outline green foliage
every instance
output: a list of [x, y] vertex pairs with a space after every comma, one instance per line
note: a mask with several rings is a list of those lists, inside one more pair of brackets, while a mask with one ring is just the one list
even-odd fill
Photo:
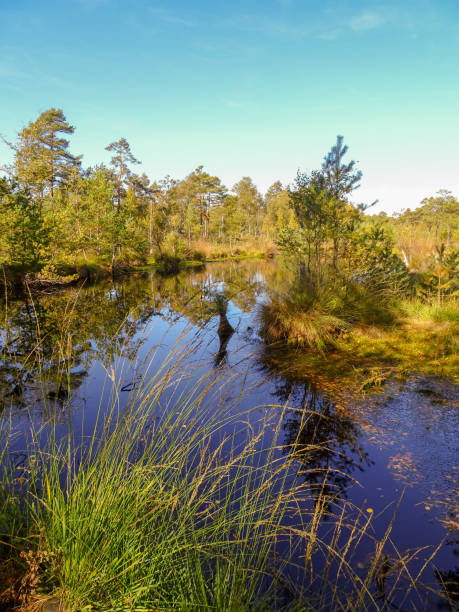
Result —
[[47, 257], [47, 247], [49, 243], [49, 232], [43, 217], [41, 204], [33, 199], [28, 191], [19, 187], [16, 182], [0, 178], [0, 261], [10, 264], [19, 264], [23, 266], [32, 266]]
[[279, 180], [268, 189], [265, 195], [265, 215], [263, 223], [263, 230], [268, 237], [275, 239], [279, 230], [282, 228], [296, 229], [297, 225], [295, 214], [291, 205], [288, 190], [283, 187]]
[[393, 323], [396, 318], [396, 311], [391, 301], [391, 294], [381, 287], [377, 287], [374, 283], [363, 283], [358, 278], [338, 276], [331, 271], [326, 274], [308, 273], [301, 276], [292, 285], [286, 293], [272, 296], [270, 301], [262, 307], [260, 316], [262, 335], [270, 342], [286, 342], [308, 347], [324, 348], [335, 345], [337, 340], [354, 324], [385, 325]]
[[358, 184], [362, 177], [361, 171], [355, 171], [355, 161], [351, 161], [346, 164], [342, 160], [348, 150], [347, 144], [343, 146], [343, 136], [338, 135], [336, 143], [331, 149], [324, 159], [322, 166], [323, 174], [326, 180], [326, 184], [332, 195], [340, 199], [344, 198], [351, 194], [353, 190], [357, 188]]
[[15, 159], [15, 168], [18, 179], [36, 194], [42, 197], [48, 192], [53, 197], [55, 187], [67, 183], [74, 172], [78, 170], [80, 162], [80, 157], [75, 157], [68, 151], [69, 141], [59, 134], [73, 134], [74, 128], [67, 121], [61, 109], [52, 108], [41, 113], [37, 120], [28, 124], [19, 134], [18, 144], [15, 148], [16, 152]]
[[346, 261], [348, 272], [365, 284], [376, 290], [384, 290], [389, 291], [394, 295], [406, 295], [410, 293], [412, 288], [412, 279], [405, 264], [394, 251], [393, 241], [382, 227], [374, 227], [367, 230], [363, 229], [353, 235], [349, 254]]
[[452, 240], [459, 230], [459, 202], [448, 190], [440, 190], [436, 196], [423, 199], [420, 207], [413, 211], [407, 210], [397, 218], [398, 223], [402, 225], [407, 224], [411, 226], [423, 226], [428, 234], [432, 233], [436, 243], [443, 242], [450, 244]]
[[308, 269], [319, 266], [331, 259], [335, 270], [339, 270], [338, 260], [342, 262], [348, 251], [349, 243], [361, 219], [362, 206], [356, 207], [351, 204], [348, 199], [361, 177], [361, 172], [354, 170], [355, 162], [343, 163], [342, 159], [348, 150], [343, 144], [342, 136], [338, 136], [336, 144], [325, 158], [322, 168], [309, 174], [299, 171], [289, 194], [298, 224], [302, 231], [300, 238], [304, 241], [302, 252], [307, 255]]
[[289, 255], [295, 254], [301, 257], [307, 254], [308, 242], [304, 235], [304, 231], [299, 228], [293, 228], [284, 226], [279, 229], [277, 236], [276, 243], [281, 251]]
[[[324, 159], [321, 168], [310, 173], [299, 172], [292, 186], [286, 188], [277, 180], [262, 196], [250, 177], [246, 176], [236, 183], [229, 194], [218, 177], [212, 175], [199, 166], [180, 181], [169, 177], [153, 182], [144, 174], [136, 174], [132, 168], [139, 163], [125, 137], [105, 147], [113, 156], [108, 167], [100, 165], [82, 171], [79, 157], [70, 153], [68, 136], [75, 132], [61, 109], [50, 108], [19, 133], [17, 143], [9, 145], [15, 150], [16, 187], [2, 187], [0, 253], [4, 262], [27, 266], [50, 262], [74, 265], [78, 262], [97, 262], [112, 269], [129, 264], [142, 265], [164, 255], [187, 259], [197, 250], [208, 258], [277, 252], [273, 240], [281, 252], [295, 256], [301, 269], [315, 270], [332, 265], [336, 272], [348, 274], [351, 269], [381, 282], [385, 273], [387, 283], [400, 287], [407, 285], [407, 267], [419, 295], [442, 297], [457, 290], [454, 265], [446, 260], [457, 248], [459, 233], [459, 204], [449, 191], [440, 191], [436, 197], [425, 199], [417, 211], [407, 211], [394, 219], [383, 214], [373, 217], [362, 214], [366, 206], [354, 204], [350, 199], [362, 176], [354, 161], [344, 162], [347, 149], [341, 135]], [[444, 257], [437, 254], [443, 243], [446, 249]], [[384, 238], [376, 236], [380, 229], [384, 229]]]
[[211, 175], [204, 171], [203, 166], [199, 166], [183, 180], [172, 186], [172, 195], [175, 200], [175, 208], [176, 216], [175, 223], [176, 229], [183, 233], [189, 245], [193, 239], [200, 237], [208, 238], [210, 233], [211, 213], [212, 209], [221, 205], [226, 191], [219, 178]]
[[113, 168], [113, 177], [116, 189], [117, 210], [119, 213], [122, 199], [126, 194], [125, 189], [127, 181], [132, 175], [129, 164], [139, 164], [140, 162], [135, 158], [130, 149], [130, 146], [124, 137], [120, 139], [120, 140], [112, 143], [106, 147], [106, 150], [114, 153], [110, 163]]
[[258, 235], [261, 225], [261, 217], [263, 210], [263, 200], [252, 180], [250, 177], [243, 177], [240, 181], [233, 186], [233, 190], [236, 195], [238, 207], [243, 212], [245, 228], [243, 229], [249, 234]]
[[435, 248], [435, 253], [430, 257], [426, 263], [426, 269], [418, 275], [417, 294], [426, 298], [431, 298], [435, 296], [437, 304], [440, 305], [445, 296], [450, 296], [457, 297], [459, 294], [459, 250], [453, 248], [447, 249], [445, 244], [441, 244]]

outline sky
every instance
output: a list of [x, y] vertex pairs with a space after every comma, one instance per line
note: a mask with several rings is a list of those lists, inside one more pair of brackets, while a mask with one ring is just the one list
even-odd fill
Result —
[[[157, 179], [168, 175], [181, 179], [199, 165], [220, 177], [228, 189], [243, 176], [250, 176], [263, 192], [276, 180], [291, 184], [298, 169], [310, 171], [318, 167], [340, 133], [349, 147], [348, 159], [355, 159], [363, 173], [362, 185], [353, 195], [355, 202], [380, 202], [371, 210], [391, 212], [418, 206], [422, 199], [446, 188], [459, 198], [459, 0], [224, 0], [0, 0], [0, 134], [13, 141], [20, 130], [47, 108], [61, 108], [75, 129], [70, 148], [74, 154], [83, 154], [84, 167], [111, 159], [104, 147], [124, 136], [142, 165], [135, 169]], [[8, 148], [0, 143], [0, 167], [12, 159]]]

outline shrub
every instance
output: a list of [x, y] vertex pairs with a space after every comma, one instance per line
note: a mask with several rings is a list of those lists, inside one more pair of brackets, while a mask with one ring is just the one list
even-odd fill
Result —
[[155, 260], [160, 267], [160, 272], [166, 274], [176, 274], [180, 271], [182, 264], [182, 260], [177, 256], [167, 254], [163, 254]]

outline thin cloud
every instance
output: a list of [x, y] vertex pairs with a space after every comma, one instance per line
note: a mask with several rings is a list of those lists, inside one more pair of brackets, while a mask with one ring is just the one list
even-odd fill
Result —
[[242, 13], [222, 22], [222, 26], [228, 26], [233, 27], [241, 31], [252, 32], [256, 32], [272, 36], [280, 37], [288, 39], [298, 39], [306, 37], [311, 34], [311, 28], [308, 26], [295, 25], [280, 19], [274, 19], [261, 16], [257, 14]]
[[333, 41], [339, 38], [343, 31], [342, 28], [334, 28], [336, 29], [326, 30], [319, 32], [316, 36], [316, 38], [326, 41]]
[[380, 13], [367, 11], [355, 16], [350, 19], [349, 24], [351, 29], [357, 32], [372, 30], [380, 27], [384, 24], [386, 20]]
[[184, 18], [162, 7], [152, 7], [149, 9], [151, 15], [156, 18], [164, 22], [174, 25], [178, 25], [188, 27], [195, 27], [197, 24], [197, 22], [193, 20]]
[[20, 87], [26, 84], [30, 88], [33, 83], [45, 83], [52, 87], [71, 89], [75, 87], [73, 83], [68, 80], [47, 72], [42, 68], [42, 64], [31, 54], [26, 52], [19, 47], [9, 46], [0, 46], [0, 56], [2, 59], [0, 62], [0, 77], [11, 86]]

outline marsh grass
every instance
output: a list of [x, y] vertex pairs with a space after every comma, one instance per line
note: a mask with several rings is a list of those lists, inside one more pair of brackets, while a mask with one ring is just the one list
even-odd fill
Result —
[[266, 238], [259, 238], [255, 240], [248, 237], [246, 239], [228, 243], [217, 243], [202, 239], [192, 241], [190, 248], [190, 255], [194, 258], [210, 261], [239, 257], [258, 257], [275, 254], [276, 250], [274, 242]]
[[454, 381], [458, 381], [459, 363], [459, 311], [457, 299], [450, 299], [440, 306], [418, 300], [404, 300], [399, 302], [399, 316], [396, 324], [386, 328], [378, 328], [374, 326], [357, 326], [348, 337], [342, 339], [341, 348], [356, 360], [363, 359], [381, 366], [392, 365], [394, 371], [402, 375], [413, 373], [422, 373], [447, 377]]
[[459, 309], [457, 297], [445, 298], [441, 305], [427, 300], [409, 299], [367, 286], [354, 280], [324, 275], [320, 282], [312, 276], [305, 278], [283, 295], [273, 295], [260, 309], [260, 330], [267, 343], [273, 345], [269, 352], [274, 362], [282, 361], [282, 345], [292, 345], [300, 348], [286, 364], [291, 371], [303, 371], [314, 378], [314, 372], [329, 373], [330, 380], [339, 378], [355, 390], [365, 390], [380, 386], [385, 379], [395, 373], [403, 376], [412, 373], [441, 375], [456, 381], [459, 368]]
[[[60, 598], [67, 610], [97, 609], [108, 610], [266, 610], [270, 609], [359, 610], [379, 609], [375, 578], [382, 565], [391, 527], [382, 541], [374, 543], [374, 552], [362, 576], [352, 566], [363, 538], [372, 540], [371, 517], [345, 503], [338, 511], [329, 510], [329, 497], [308, 489], [293, 479], [289, 464], [279, 457], [277, 441], [281, 422], [264, 417], [257, 427], [246, 427], [252, 433], [237, 442], [228, 430], [241, 428], [241, 422], [203, 408], [204, 395], [195, 387], [167, 398], [168, 409], [156, 420], [149, 411], [161, 401], [165, 382], [159, 379], [144, 396], [141, 405], [105, 422], [100, 432], [77, 445], [72, 438], [58, 439], [51, 434], [44, 446], [33, 433], [28, 448], [28, 463], [21, 470], [4, 468], [1, 526], [4, 557], [13, 560], [21, 577], [16, 587], [16, 600], [25, 609], [51, 596]], [[392, 598], [402, 586], [414, 591], [421, 587], [406, 568], [410, 555], [397, 555], [387, 580], [385, 598]], [[262, 451], [259, 441], [274, 426], [273, 445]], [[206, 384], [207, 398], [217, 402], [221, 391]], [[329, 521], [324, 534], [322, 521]]]
[[414, 299], [402, 301], [400, 305], [402, 311], [407, 317], [411, 319], [449, 323], [456, 326], [455, 331], [458, 331], [459, 321], [459, 298], [452, 296], [443, 299], [442, 304], [438, 305], [437, 300], [430, 300]]
[[389, 296], [383, 291], [368, 288], [363, 284], [349, 278], [345, 278], [335, 274], [326, 272], [320, 277], [315, 274], [305, 274], [285, 295], [275, 295], [262, 307], [260, 315], [261, 333], [270, 342], [284, 341], [302, 347], [324, 348], [336, 345], [336, 340], [357, 323], [385, 326], [392, 324], [395, 319], [394, 306]]
[[[65, 602], [66, 608], [77, 610], [89, 605], [104, 609], [135, 609], [142, 605], [165, 609], [185, 609], [189, 606], [222, 609], [243, 609], [250, 604], [262, 578], [271, 525], [262, 494], [249, 495], [254, 479], [266, 480], [266, 468], [251, 463], [251, 447], [226, 449], [225, 438], [211, 448], [211, 433], [223, 423], [208, 413], [194, 414], [204, 396], [196, 390], [178, 391], [173, 401], [166, 392], [170, 384], [170, 375], [164, 375], [143, 396], [135, 408], [105, 416], [102, 428], [90, 438], [77, 442], [71, 437], [58, 440], [51, 431], [45, 444], [39, 443], [39, 432], [32, 432], [29, 442], [27, 466], [19, 473], [13, 469], [4, 471], [4, 490], [9, 492], [3, 503], [2, 521], [3, 543], [10, 543], [11, 553], [21, 551], [33, 560], [40, 554], [40, 590], [51, 592]], [[157, 419], [152, 419], [151, 408], [157, 413], [158, 402], [162, 402], [165, 413]], [[26, 595], [20, 583], [18, 597]], [[258, 546], [249, 546], [252, 539]]]
[[[58, 597], [66, 610], [319, 610], [378, 610], [394, 599], [400, 605], [412, 596], [429, 610], [429, 598], [421, 582], [423, 570], [413, 574], [409, 566], [415, 554], [400, 554], [390, 543], [390, 523], [383, 539], [378, 542], [372, 531], [372, 515], [326, 494], [329, 472], [325, 471], [319, 493], [299, 480], [295, 456], [284, 457], [281, 432], [288, 406], [255, 407], [247, 411], [238, 408], [233, 389], [242, 387], [236, 374], [225, 377], [211, 373], [198, 378], [189, 372], [190, 351], [186, 348], [181, 353], [139, 364], [143, 377], [123, 403], [120, 394], [124, 372], [107, 367], [107, 383], [102, 390], [94, 426], [88, 434], [62, 433], [52, 415], [62, 408], [58, 397], [50, 398], [41, 352], [34, 356], [41, 364], [37, 376], [45, 378], [42, 385], [47, 423], [33, 424], [19, 447], [7, 419], [2, 420], [0, 516], [1, 602], [4, 606], [36, 611], [50, 597]], [[69, 370], [71, 304], [68, 308], [56, 350], [62, 361], [60, 375], [64, 382]], [[361, 565], [363, 541], [374, 553]], [[27, 459], [18, 465], [16, 451], [20, 447]], [[391, 556], [390, 571], [385, 566], [389, 547]]]

